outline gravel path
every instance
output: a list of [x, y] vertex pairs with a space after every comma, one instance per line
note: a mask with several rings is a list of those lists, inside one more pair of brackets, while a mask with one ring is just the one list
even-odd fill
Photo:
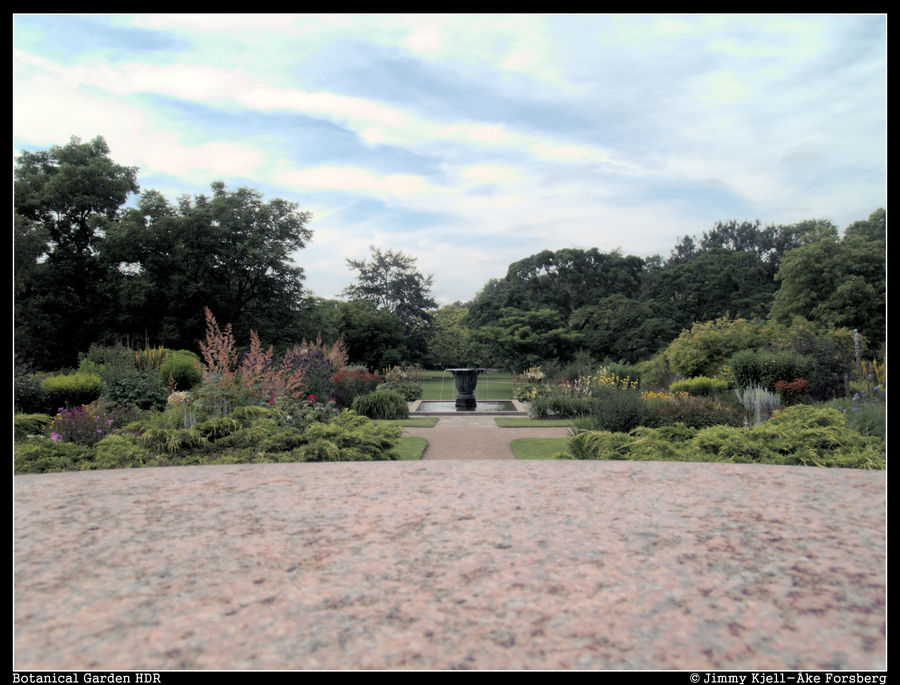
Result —
[[15, 476], [14, 481], [14, 665], [15, 669], [876, 669], [885, 668], [885, 473], [834, 469], [696, 463], [440, 460], [417, 462], [289, 464], [186, 467]]
[[510, 448], [510, 441], [517, 438], [542, 437], [568, 437], [569, 429], [565, 427], [531, 428], [498, 428], [494, 416], [468, 415], [470, 416], [440, 416], [438, 423], [434, 427], [405, 429], [407, 435], [424, 437], [429, 443], [422, 460], [476, 460], [515, 459]]

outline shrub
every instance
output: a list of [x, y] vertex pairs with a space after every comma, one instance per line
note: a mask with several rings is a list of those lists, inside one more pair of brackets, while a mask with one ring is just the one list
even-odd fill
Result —
[[609, 387], [597, 390], [590, 400], [590, 411], [575, 420], [576, 427], [581, 430], [594, 430], [616, 432], [626, 432], [638, 426], [643, 422], [645, 411], [639, 392], [635, 389], [626, 389]]
[[886, 463], [884, 443], [880, 439], [860, 435], [849, 429], [839, 411], [798, 405], [776, 414], [767, 422], [748, 429], [725, 426], [715, 426], [694, 431], [682, 426], [663, 428], [639, 428], [627, 433], [600, 431], [580, 431], [570, 440], [569, 453], [577, 459], [675, 459], [685, 461], [707, 461], [817, 466], [848, 468], [883, 469]]
[[314, 423], [306, 431], [307, 444], [293, 451], [297, 458], [303, 461], [350, 461], [391, 460], [397, 458], [394, 451], [403, 432], [397, 425], [377, 424], [364, 417], [348, 411], [344, 411], [329, 423]]
[[127, 434], [113, 434], [104, 438], [95, 445], [92, 459], [89, 466], [93, 469], [110, 469], [143, 467], [160, 465], [160, 459], [149, 450], [133, 435]]
[[60, 405], [52, 403], [41, 379], [31, 374], [24, 374], [15, 376], [15, 386], [14, 407], [16, 412], [31, 413], [53, 411]]
[[99, 398], [103, 390], [103, 383], [99, 375], [88, 373], [76, 372], [71, 374], [49, 376], [43, 380], [43, 387], [47, 394], [47, 399], [51, 406], [58, 408], [72, 407], [91, 403]]
[[773, 412], [779, 409], [781, 405], [780, 397], [776, 394], [771, 392], [759, 386], [754, 385], [742, 390], [738, 389], [735, 391], [740, 403], [755, 421], [756, 423], [760, 423], [769, 418]]
[[653, 428], [677, 424], [681, 424], [694, 429], [717, 425], [741, 426], [744, 421], [744, 414], [739, 410], [708, 397], [694, 396], [672, 396], [664, 399], [645, 401], [645, 413], [642, 425]]
[[135, 407], [142, 409], [160, 409], [165, 406], [169, 394], [168, 390], [157, 372], [153, 370], [142, 370], [136, 367], [120, 368], [113, 366], [105, 366], [103, 374], [103, 398], [110, 404]]
[[556, 415], [564, 417], [573, 417], [587, 415], [592, 412], [592, 399], [586, 395], [576, 394], [571, 388], [561, 384], [556, 384], [549, 386], [542, 386], [538, 388], [531, 402], [529, 411], [531, 418], [545, 418], [552, 415]]
[[53, 421], [52, 417], [46, 414], [41, 414], [37, 413], [33, 414], [17, 413], [14, 417], [14, 441], [19, 442], [28, 438], [40, 435], [48, 428]]
[[671, 342], [665, 351], [665, 356], [672, 370], [685, 377], [692, 377], [701, 375], [714, 376], [722, 365], [728, 362], [729, 358], [739, 350], [757, 348], [762, 342], [758, 323], [739, 318], [733, 321], [724, 317], [716, 320], [695, 323], [690, 330], [683, 330], [677, 339]]
[[179, 350], [160, 364], [158, 372], [161, 380], [171, 390], [186, 391], [200, 384], [202, 380], [202, 374], [200, 370], [199, 357], [190, 351], [184, 350]]
[[116, 407], [109, 409], [103, 409], [97, 402], [89, 405], [82, 405], [69, 409], [62, 408], [52, 420], [48, 428], [52, 441], [72, 442], [88, 446], [93, 445], [114, 431], [133, 420], [133, 413], [128, 408]]
[[46, 438], [33, 438], [15, 444], [14, 451], [14, 467], [15, 473], [41, 473], [80, 470], [90, 463], [93, 453], [90, 447], [69, 442], [55, 442]]
[[388, 381], [378, 386], [376, 390], [383, 390], [395, 392], [401, 396], [407, 402], [415, 401], [421, 398], [423, 391], [422, 387], [418, 384], [407, 381]]
[[351, 407], [354, 399], [358, 396], [374, 392], [383, 379], [362, 367], [344, 367], [335, 373], [331, 379], [334, 385], [334, 396], [339, 406], [344, 407]]
[[730, 361], [731, 372], [738, 389], [757, 385], [771, 392], [775, 390], [775, 383], [780, 380], [788, 380], [798, 378], [808, 378], [815, 373], [815, 360], [811, 357], [803, 355], [791, 350], [766, 351], [762, 350], [743, 350], [733, 355]]
[[775, 382], [775, 389], [780, 395], [784, 404], [788, 405], [796, 403], [800, 401], [807, 395], [809, 388], [809, 381], [801, 378], [796, 378], [790, 382], [782, 380]]
[[368, 394], [358, 395], [353, 401], [352, 408], [357, 414], [373, 419], [391, 420], [408, 418], [409, 414], [407, 403], [402, 396], [395, 392], [387, 390], [378, 390]]
[[704, 376], [698, 376], [690, 378], [679, 380], [672, 383], [669, 387], [669, 392], [673, 393], [680, 392], [685, 392], [694, 396], [713, 396], [727, 391], [729, 387], [727, 382], [723, 380], [711, 378]]

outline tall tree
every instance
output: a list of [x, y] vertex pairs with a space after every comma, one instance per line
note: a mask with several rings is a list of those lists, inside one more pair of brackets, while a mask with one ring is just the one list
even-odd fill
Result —
[[109, 330], [119, 273], [108, 268], [98, 255], [108, 231], [116, 222], [129, 194], [138, 192], [137, 169], [116, 164], [109, 158], [109, 149], [104, 139], [98, 136], [86, 144], [73, 136], [68, 144], [37, 152], [24, 151], [17, 159], [14, 170], [15, 252], [15, 335], [17, 356], [39, 368], [58, 368], [74, 364], [78, 353]]
[[209, 306], [219, 318], [233, 322], [237, 336], [247, 336], [251, 328], [269, 342], [286, 343], [298, 338], [292, 325], [304, 304], [303, 271], [292, 260], [292, 253], [304, 247], [313, 233], [307, 226], [311, 214], [299, 210], [298, 205], [278, 198], [265, 202], [259, 192], [244, 187], [229, 192], [221, 180], [211, 184], [213, 196], [182, 197], [176, 208], [155, 190], [142, 195], [136, 208], [129, 211], [111, 234], [104, 256], [126, 274], [126, 286], [122, 291], [124, 309], [135, 314], [122, 326], [140, 331], [149, 326], [162, 344], [187, 347], [202, 334], [202, 307]]
[[437, 307], [436, 301], [431, 297], [432, 277], [421, 274], [416, 268], [416, 258], [401, 251], [382, 250], [370, 245], [371, 258], [359, 260], [347, 259], [348, 266], [358, 272], [357, 282], [344, 289], [343, 294], [352, 301], [372, 303], [379, 311], [391, 313], [401, 324], [406, 334], [406, 349], [409, 356], [406, 361], [422, 362], [427, 346], [428, 330], [432, 320], [432, 310]]
[[777, 274], [779, 288], [772, 303], [770, 314], [774, 320], [787, 324], [794, 316], [801, 316], [813, 322], [836, 328], [858, 329], [874, 348], [886, 340], [886, 252], [884, 210], [880, 209], [871, 215], [868, 221], [855, 222], [847, 227], [842, 240], [830, 232], [787, 253]]

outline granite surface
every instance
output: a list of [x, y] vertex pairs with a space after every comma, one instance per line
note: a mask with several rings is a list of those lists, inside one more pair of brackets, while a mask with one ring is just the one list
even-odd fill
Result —
[[209, 466], [14, 476], [14, 669], [604, 669], [883, 669], [886, 664], [885, 472], [774, 466], [680, 463], [480, 460], [338, 463]]

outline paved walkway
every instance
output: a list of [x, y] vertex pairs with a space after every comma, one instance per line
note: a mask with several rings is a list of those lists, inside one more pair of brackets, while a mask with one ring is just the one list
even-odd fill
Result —
[[885, 473], [838, 469], [694, 463], [483, 460], [204, 466], [14, 476], [14, 668], [19, 670], [346, 669], [884, 669], [886, 664]]
[[438, 422], [434, 427], [424, 428], [409, 427], [405, 429], [407, 435], [424, 437], [428, 442], [428, 446], [423, 456], [423, 460], [476, 460], [515, 459], [509, 447], [511, 440], [518, 438], [541, 437], [568, 437], [569, 429], [565, 427], [533, 428], [498, 428], [493, 415], [476, 415], [440, 416]]

